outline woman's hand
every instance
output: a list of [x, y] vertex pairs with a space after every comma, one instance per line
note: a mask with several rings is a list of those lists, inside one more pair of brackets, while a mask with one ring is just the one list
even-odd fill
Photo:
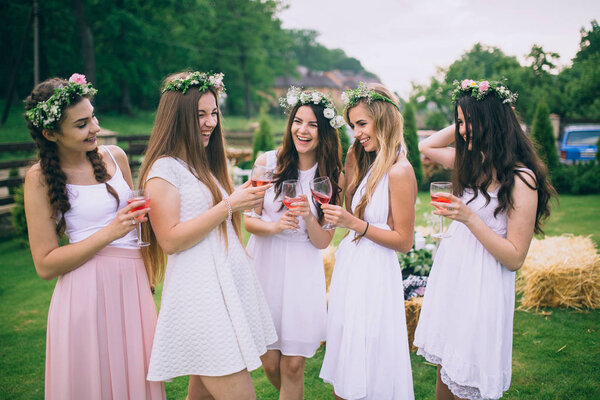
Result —
[[467, 224], [474, 214], [472, 210], [463, 203], [459, 198], [454, 195], [449, 193], [440, 192], [435, 194], [436, 196], [446, 198], [450, 200], [450, 202], [436, 202], [432, 201], [429, 203], [437, 208], [432, 212], [436, 215], [440, 215], [448, 218], [454, 220]]
[[146, 215], [150, 208], [144, 208], [131, 212], [131, 210], [137, 207], [144, 206], [147, 200], [139, 200], [127, 205], [127, 206], [118, 211], [113, 221], [104, 228], [108, 231], [110, 236], [115, 240], [124, 236], [135, 228], [137, 222], [144, 222], [148, 220]]
[[270, 188], [272, 184], [256, 187], [252, 187], [250, 181], [247, 181], [236, 189], [229, 197], [229, 201], [233, 212], [240, 211], [256, 208], [261, 206], [266, 190]]
[[299, 228], [299, 224], [298, 217], [296, 217], [292, 211], [289, 210], [285, 212], [275, 224], [275, 228], [273, 233], [276, 234], [283, 232], [285, 230], [290, 230], [295, 231]]
[[299, 201], [292, 202], [292, 207], [291, 212], [292, 210], [293, 215], [301, 217], [305, 219], [310, 216], [313, 215], [310, 208], [310, 204], [305, 194], [301, 194], [299, 197], [303, 200]]
[[359, 219], [353, 215], [344, 208], [340, 206], [329, 204], [324, 204], [320, 206], [323, 211], [326, 222], [336, 225], [336, 227], [352, 229], [353, 224]]

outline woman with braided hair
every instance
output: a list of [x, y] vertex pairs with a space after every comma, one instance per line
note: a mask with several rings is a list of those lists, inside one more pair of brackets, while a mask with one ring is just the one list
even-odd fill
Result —
[[[96, 90], [86, 83], [84, 75], [74, 74], [68, 81], [57, 78], [49, 79], [37, 85], [25, 101], [28, 127], [39, 151], [40, 160], [27, 173], [25, 179], [25, 207], [32, 257], [38, 276], [47, 280], [58, 278], [48, 312], [45, 393], [45, 399], [165, 399], [164, 385], [145, 381], [156, 320], [156, 311], [149, 278], [136, 243], [135, 218], [146, 220], [143, 200], [127, 205], [132, 179], [125, 153], [116, 146], [97, 146], [96, 136], [100, 129], [91, 102]], [[65, 234], [70, 243], [60, 247], [59, 238]]]

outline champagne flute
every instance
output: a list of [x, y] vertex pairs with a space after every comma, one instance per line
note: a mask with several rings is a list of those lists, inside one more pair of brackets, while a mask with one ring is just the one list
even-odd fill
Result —
[[[283, 204], [291, 211], [293, 211], [295, 207], [291, 204], [304, 200], [301, 196], [301, 186], [298, 180], [286, 180], [282, 182], [281, 196], [283, 196]], [[298, 232], [296, 230], [287, 229], [292, 232]]]
[[[318, 203], [323, 204], [328, 204], [331, 198], [332, 194], [332, 186], [330, 180], [326, 175], [322, 177], [318, 177], [310, 181], [310, 189], [312, 195]], [[327, 230], [331, 230], [335, 229], [335, 225], [328, 223], [324, 224], [321, 229]]]
[[[438, 193], [446, 193], [453, 194], [453, 186], [451, 182], [431, 182], [430, 187], [430, 194], [432, 201], [436, 202], [447, 203], [451, 203], [451, 200], [449, 198], [438, 196]], [[439, 214], [439, 232], [431, 236], [438, 238], [447, 238], [452, 236], [446, 232], [443, 232], [443, 216]]]
[[[252, 169], [251, 174], [251, 183], [253, 187], [257, 187], [266, 185], [272, 182], [273, 178], [273, 169], [266, 166], [262, 165], [255, 164]], [[255, 218], [261, 218], [261, 216], [256, 213], [254, 209], [252, 209], [248, 212], [247, 210], [242, 214]]]
[[[144, 201], [145, 199], [145, 204], [143, 204], [130, 210], [129, 213], [131, 213], [149, 207], [150, 201], [149, 192], [143, 189], [139, 189], [137, 190], [131, 190], [129, 194], [128, 203], [129, 204], [139, 201]], [[141, 216], [136, 218], [137, 244], [140, 247], [150, 246], [150, 243], [142, 240], [141, 224], [142, 222], [143, 216]]]

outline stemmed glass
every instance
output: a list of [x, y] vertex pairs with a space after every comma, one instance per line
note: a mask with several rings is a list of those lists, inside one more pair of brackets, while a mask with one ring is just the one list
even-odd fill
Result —
[[[141, 201], [145, 200], [145, 204], [143, 204], [130, 210], [129, 213], [132, 213], [139, 210], [149, 207], [150, 201], [149, 192], [143, 189], [139, 189], [137, 190], [131, 190], [127, 201], [129, 205], [134, 202]], [[136, 218], [136, 229], [138, 238], [137, 239], [137, 246], [142, 247], [148, 246], [151, 244], [142, 240], [141, 224], [142, 222], [143, 216], [141, 216]]]
[[[330, 181], [328, 177], [324, 176], [322, 177], [318, 177], [310, 181], [310, 189], [312, 195], [318, 203], [323, 204], [328, 204], [331, 198], [332, 194], [332, 186]], [[327, 230], [331, 230], [335, 229], [335, 225], [328, 223], [324, 224], [321, 229]]]
[[[301, 184], [296, 180], [284, 180], [282, 184], [281, 194], [283, 198], [282, 202], [291, 212], [295, 208], [292, 204], [303, 200], [301, 196]], [[289, 231], [296, 232], [295, 230], [291, 230]]]
[[[251, 174], [251, 183], [253, 187], [257, 187], [266, 185], [272, 182], [273, 178], [273, 169], [266, 166], [262, 165], [255, 164], [252, 169]], [[261, 216], [256, 213], [254, 209], [249, 210], [251, 211], [246, 211], [242, 214], [255, 218], [261, 218]]]
[[[453, 186], [451, 182], [431, 182], [430, 187], [430, 194], [432, 201], [436, 202], [447, 203], [451, 203], [451, 200], [448, 198], [436, 195], [439, 193], [446, 193], [453, 194]], [[452, 236], [446, 232], [443, 232], [443, 217], [441, 214], [439, 217], [439, 232], [431, 236], [438, 238], [447, 238]]]

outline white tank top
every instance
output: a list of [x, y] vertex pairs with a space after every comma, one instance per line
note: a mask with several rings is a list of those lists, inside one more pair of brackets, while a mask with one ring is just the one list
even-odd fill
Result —
[[[116, 167], [116, 171], [108, 182], [119, 195], [119, 206], [116, 205], [116, 200], [107, 190], [106, 185], [102, 183], [87, 185], [66, 184], [71, 209], [65, 213], [66, 228], [65, 232], [71, 244], [82, 241], [110, 223], [115, 217], [118, 210], [126, 206], [130, 188], [113, 156], [107, 148], [103, 146]], [[109, 246], [125, 248], [137, 248], [137, 235], [135, 229], [123, 237], [111, 242]]]

